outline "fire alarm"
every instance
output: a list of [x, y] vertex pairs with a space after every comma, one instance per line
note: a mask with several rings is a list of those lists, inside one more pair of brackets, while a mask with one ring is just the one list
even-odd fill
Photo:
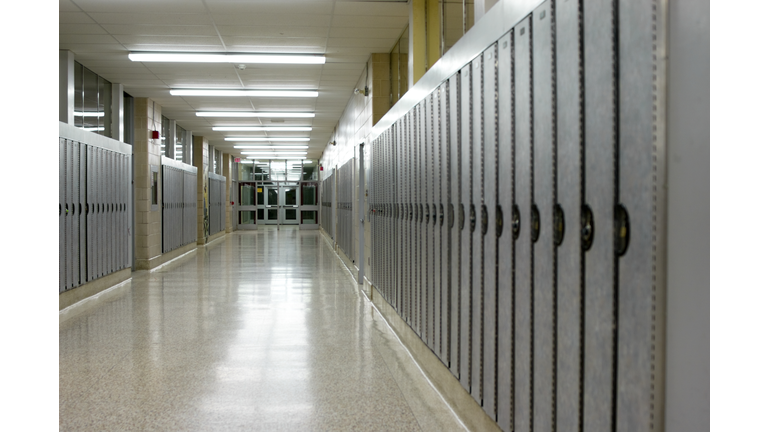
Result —
[[160, 137], [159, 131], [152, 131], [152, 139], [159, 139]]
[[323, 171], [323, 166], [320, 166], [320, 171]]

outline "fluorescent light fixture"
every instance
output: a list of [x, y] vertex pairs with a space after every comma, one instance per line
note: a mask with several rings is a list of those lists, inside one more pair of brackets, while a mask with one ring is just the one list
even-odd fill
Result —
[[258, 126], [254, 127], [244, 126], [219, 126], [211, 128], [214, 131], [230, 131], [253, 132], [259, 132], [264, 131], [269, 132], [288, 131], [292, 132], [303, 131], [311, 131], [313, 127], [302, 127], [290, 126], [286, 127], [272, 126]]
[[202, 117], [272, 117], [295, 118], [314, 118], [316, 113], [306, 112], [234, 112], [196, 112], [196, 115]]
[[262, 141], [285, 142], [302, 142], [309, 141], [311, 138], [287, 137], [225, 137], [225, 141]]
[[257, 158], [266, 159], [276, 159], [295, 160], [306, 159], [306, 157], [304, 156], [272, 156], [268, 157], [258, 156], [248, 156], [247, 159], [253, 159]]
[[308, 149], [308, 146], [246, 146], [241, 146], [235, 145], [234, 148], [237, 149], [248, 149], [271, 150], [297, 150]]
[[105, 113], [103, 112], [81, 112], [75, 111], [73, 116], [80, 117], [104, 117]]
[[237, 63], [252, 64], [256, 63], [269, 64], [325, 64], [326, 60], [324, 55], [301, 54], [261, 53], [252, 54], [238, 53], [175, 53], [153, 52], [133, 52], [128, 54], [131, 61], [146, 62], [177, 62], [200, 63]]
[[292, 154], [305, 155], [308, 153], [305, 151], [277, 151], [271, 152], [259, 151], [255, 151], [251, 152], [247, 151], [245, 152], [241, 152], [241, 154], [250, 155], [260, 155], [281, 154], [287, 154], [285, 155]]
[[83, 130], [88, 131], [94, 132], [99, 131], [103, 131], [106, 129], [103, 127], [89, 127], [87, 128], [82, 128]]
[[319, 92], [315, 90], [255, 90], [233, 89], [171, 89], [170, 94], [176, 96], [221, 96], [244, 97], [318, 97]]

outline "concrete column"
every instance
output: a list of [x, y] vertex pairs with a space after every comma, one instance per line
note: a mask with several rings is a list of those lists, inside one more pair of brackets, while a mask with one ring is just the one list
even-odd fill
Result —
[[[161, 107], [152, 100], [147, 98], [135, 98], [133, 159], [134, 157], [134, 193], [135, 201], [134, 205], [135, 217], [136, 269], [150, 269], [156, 265], [162, 252], [162, 227], [161, 222], [162, 192], [160, 170], [161, 162], [160, 139], [152, 139], [152, 132], [161, 130]], [[156, 203], [153, 203], [153, 182], [156, 189]], [[158, 181], [154, 182], [155, 174]]]
[[71, 51], [65, 50], [60, 50], [59, 65], [59, 121], [70, 125], [74, 125], [74, 96], [75, 91], [74, 72], [74, 55]]
[[207, 138], [200, 136], [194, 136], [193, 143], [193, 165], [198, 168], [197, 174], [198, 212], [198, 244], [202, 245], [206, 243], [209, 235], [209, 204], [208, 193], [209, 147]]
[[232, 199], [231, 199], [233, 191], [231, 191], [232, 181], [235, 178], [233, 158], [230, 154], [224, 153], [222, 156], [223, 161], [222, 174], [226, 177], [225, 194], [225, 229], [227, 233], [234, 231], [234, 228], [232, 224], [232, 214], [234, 210], [232, 204]]

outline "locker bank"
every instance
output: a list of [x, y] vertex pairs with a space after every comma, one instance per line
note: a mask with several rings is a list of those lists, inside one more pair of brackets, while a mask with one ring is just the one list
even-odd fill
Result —
[[[242, 2], [158, 2], [148, 9], [97, 1], [60, 1], [59, 246], [59, 422], [61, 430], [467, 430], [538, 431], [689, 431], [709, 429], [709, 384], [709, 353], [709, 238], [686, 222], [709, 214], [709, 167], [669, 162], [669, 154], [695, 156], [709, 139], [709, 9], [698, 2], [599, 0], [466, 0]], [[702, 266], [694, 269], [674, 265], [683, 254]], [[695, 176], [697, 187], [679, 179]]]

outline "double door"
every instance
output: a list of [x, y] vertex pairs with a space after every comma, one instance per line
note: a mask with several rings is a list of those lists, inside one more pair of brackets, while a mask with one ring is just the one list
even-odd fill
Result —
[[238, 229], [256, 229], [258, 225], [316, 225], [316, 207], [316, 184], [308, 184], [304, 182], [258, 182], [240, 181], [238, 185]]

